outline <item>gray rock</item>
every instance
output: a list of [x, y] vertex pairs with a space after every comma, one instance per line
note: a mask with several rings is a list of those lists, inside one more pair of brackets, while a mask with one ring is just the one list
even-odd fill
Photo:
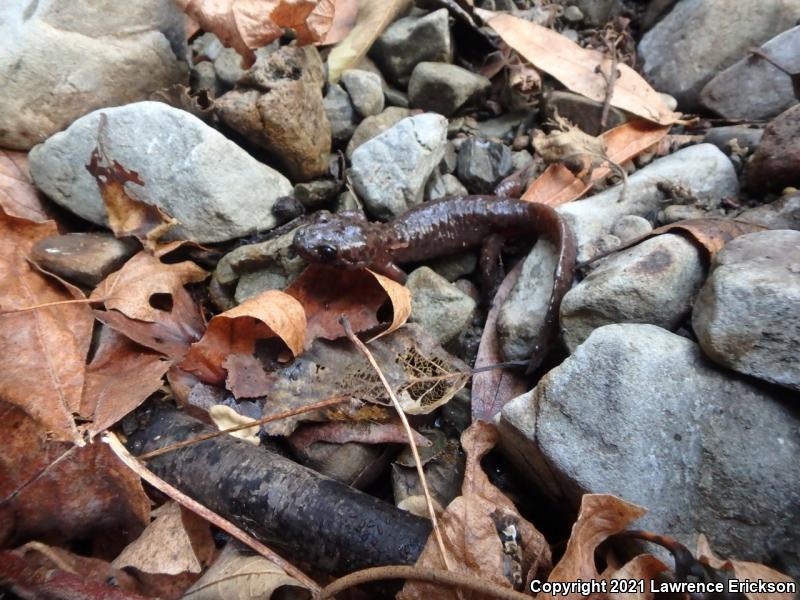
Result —
[[161, 0], [144, 0], [121, 5], [113, 0], [99, 0], [95, 2], [73, 2], [69, 0], [42, 0], [37, 1], [3, 2], [0, 8], [0, 108], [0, 147], [26, 150], [66, 127], [76, 119], [98, 108], [125, 104], [148, 98], [153, 91], [189, 81], [184, 32], [184, 15], [174, 3]]
[[321, 88], [324, 84], [324, 71], [318, 51], [312, 46], [299, 47], [284, 46], [265, 57], [259, 58], [253, 66], [240, 80], [237, 88], [216, 99], [215, 108], [224, 123], [247, 138], [254, 145], [264, 148], [286, 171], [293, 180], [306, 181], [324, 175], [328, 170], [328, 158], [331, 148], [331, 129], [324, 106]]
[[763, 135], [763, 129], [740, 125], [711, 128], [707, 131], [703, 141], [707, 143], [713, 144], [728, 155], [731, 155], [734, 144], [740, 148], [745, 149], [755, 149], [758, 145]]
[[93, 287], [100, 283], [106, 276], [120, 268], [139, 248], [139, 244], [131, 238], [119, 240], [109, 233], [70, 233], [46, 238], [36, 243], [31, 250], [30, 258], [43, 269], [76, 284]]
[[317, 210], [323, 208], [342, 187], [340, 183], [331, 179], [323, 179], [305, 183], [301, 183], [294, 186], [294, 196], [306, 209], [313, 210]]
[[[752, 54], [744, 57], [714, 77], [701, 91], [700, 99], [703, 106], [725, 118], [731, 119], [764, 120], [776, 116], [797, 102], [790, 75], [759, 56]], [[800, 73], [800, 26], [787, 30], [760, 47], [761, 52], [792, 73]]]
[[488, 140], [472, 137], [463, 144], [459, 151], [456, 171], [458, 178], [467, 188], [471, 193], [482, 194], [491, 193], [502, 178], [510, 174], [513, 168], [512, 158], [510, 149], [504, 144]]
[[507, 142], [511, 142], [521, 124], [528, 116], [528, 111], [511, 111], [497, 117], [478, 122], [477, 126], [480, 137], [487, 138], [493, 138]]
[[478, 263], [478, 253], [475, 251], [466, 251], [459, 253], [441, 257], [428, 261], [428, 266], [441, 276], [451, 282], [455, 282], [460, 279], [469, 275], [475, 271]]
[[792, 230], [775, 230], [748, 234], [732, 240], [717, 254], [712, 265], [712, 273], [700, 293], [694, 307], [692, 323], [700, 344], [708, 356], [718, 363], [740, 372], [800, 391], [800, 232]]
[[747, 186], [751, 192], [758, 194], [771, 190], [776, 191], [788, 187], [800, 187], [800, 104], [797, 104], [776, 117], [767, 125], [759, 145], [747, 162], [744, 173]]
[[346, 149], [346, 155], [348, 159], [352, 159], [352, 153], [362, 144], [390, 128], [403, 119], [409, 116], [410, 112], [407, 108], [393, 107], [389, 107], [379, 114], [368, 117], [359, 123], [351, 137]]
[[408, 95], [401, 91], [391, 87], [384, 87], [385, 104], [389, 106], [405, 108], [409, 108]]
[[333, 211], [337, 213], [347, 211], [355, 211], [363, 214], [364, 210], [362, 205], [356, 196], [349, 190], [348, 190], [338, 195], [333, 207]]
[[384, 108], [384, 95], [380, 76], [371, 72], [355, 69], [351, 69], [343, 72], [341, 80], [349, 95], [352, 103], [358, 113], [363, 117], [367, 117], [379, 114]]
[[453, 173], [457, 166], [457, 152], [455, 145], [452, 141], [448, 141], [445, 149], [445, 153], [443, 158], [439, 165], [439, 169], [443, 174], [448, 173]]
[[462, 108], [475, 103], [488, 93], [491, 83], [489, 79], [458, 66], [444, 63], [432, 62], [421, 62], [413, 70], [408, 86], [409, 102], [411, 107], [440, 113], [446, 116], [450, 116]]
[[352, 155], [351, 181], [356, 192], [363, 201], [368, 212], [375, 218], [387, 220], [404, 212], [412, 206], [420, 203], [423, 198], [424, 185], [443, 157], [446, 143], [447, 119], [432, 112], [403, 119], [395, 125], [357, 148]]
[[[609, 233], [620, 218], [627, 215], [647, 216], [659, 210], [665, 200], [657, 186], [659, 182], [667, 181], [683, 187], [697, 198], [735, 196], [738, 190], [738, 181], [730, 161], [716, 148], [708, 143], [686, 148], [655, 161], [629, 178], [628, 188], [623, 201], [619, 201], [621, 185], [585, 199], [562, 205], [557, 209], [569, 224], [576, 238], [579, 262], [584, 262], [618, 247], [622, 243], [618, 237]], [[525, 260], [519, 279], [501, 308], [498, 323], [501, 346], [507, 360], [525, 359], [530, 356], [531, 350], [536, 341], [536, 333], [540, 331], [553, 282], [553, 272], [556, 260], [556, 249], [544, 240], [540, 240]]]
[[562, 300], [560, 320], [564, 342], [571, 353], [587, 339], [593, 330], [611, 323], [648, 323], [673, 331], [689, 313], [694, 298], [704, 280], [705, 272], [700, 254], [694, 244], [677, 234], [663, 234], [646, 240], [631, 248], [619, 252], [604, 260], [584, 279], [569, 291]]
[[469, 326], [477, 304], [475, 300], [428, 267], [420, 267], [409, 274], [406, 285], [411, 292], [412, 298], [412, 310], [408, 321], [420, 324], [427, 333], [443, 345], [453, 341]]
[[212, 98], [218, 96], [222, 90], [212, 62], [208, 61], [203, 61], [192, 66], [190, 74], [190, 84], [192, 92], [198, 92], [204, 89]]
[[587, 26], [598, 27], [603, 26], [611, 17], [617, 7], [617, 0], [575, 0], [574, 5], [582, 11], [582, 20]]
[[434, 200], [448, 196], [461, 195], [467, 195], [468, 191], [460, 182], [456, 177], [450, 174], [439, 175], [435, 170], [425, 187], [424, 200], [429, 201]]
[[[594, 101], [575, 93], [563, 91], [552, 91], [546, 95], [543, 109], [545, 119], [554, 119], [556, 112], [559, 116], [567, 119], [591, 135], [599, 135], [603, 130], [600, 126], [602, 115], [603, 103]], [[612, 128], [625, 122], [630, 118], [622, 111], [612, 107], [609, 111], [606, 129]]]
[[354, 133], [358, 120], [358, 116], [352, 104], [349, 96], [341, 85], [338, 84], [330, 86], [327, 94], [324, 98], [323, 103], [328, 120], [330, 124], [333, 141], [337, 144], [344, 144], [351, 138]]
[[740, 2], [736, 0], [683, 0], [664, 18], [644, 35], [639, 45], [639, 51], [644, 61], [644, 74], [657, 89], [667, 92], [677, 98], [683, 111], [697, 109], [701, 89], [718, 72], [744, 57], [750, 47], [760, 45], [779, 33], [793, 26], [800, 11], [800, 0], [764, 0], [760, 2]]
[[98, 110], [77, 120], [65, 131], [55, 135], [29, 152], [31, 174], [37, 186], [53, 200], [78, 215], [98, 225], [106, 224], [106, 211], [96, 183], [85, 167], [96, 144], [101, 113], [107, 116], [106, 153], [126, 168], [137, 172], [146, 185], [126, 184], [126, 191], [132, 196], [158, 206], [177, 220], [180, 224], [169, 233], [171, 238], [207, 242], [224, 241], [274, 227], [277, 223], [270, 209], [278, 198], [291, 193], [291, 184], [280, 173], [257, 161], [238, 146], [191, 114], [158, 102], [141, 102], [120, 107]]
[[666, 207], [658, 214], [658, 221], [662, 224], [669, 224], [684, 220], [704, 218], [708, 216], [708, 213], [702, 209], [694, 206], [684, 205], [671, 205]]
[[679, 0], [650, 0], [647, 4], [642, 20], [642, 26], [644, 31], [648, 30], [672, 9]]
[[617, 237], [622, 243], [626, 243], [644, 236], [651, 232], [653, 228], [652, 224], [646, 219], [637, 215], [625, 215], [617, 220], [614, 224], [611, 230], [611, 234]]
[[520, 150], [522, 151], [512, 152], [512, 172], [520, 171], [532, 163], [534, 159], [530, 152], [526, 150]]
[[572, 5], [567, 7], [564, 11], [563, 18], [567, 21], [571, 23], [578, 23], [584, 20], [584, 15], [582, 11], [576, 6]]
[[794, 192], [785, 195], [771, 203], [762, 205], [742, 212], [737, 219], [764, 226], [770, 229], [789, 229], [800, 230], [800, 193]]
[[647, 514], [636, 522], [635, 527], [670, 535], [692, 548], [698, 533], [706, 533], [719, 554], [764, 563], [779, 558], [797, 565], [800, 532], [796, 525], [800, 502], [800, 460], [800, 426], [796, 409], [785, 400], [709, 363], [695, 343], [651, 325], [608, 325], [597, 330], [565, 361], [547, 374], [533, 391], [515, 399], [504, 407], [500, 424], [502, 446], [515, 463], [557, 503], [577, 507], [583, 493], [611, 493], [647, 508]]
[[416, 65], [422, 61], [451, 62], [453, 51], [449, 27], [449, 18], [447, 9], [443, 8], [420, 17], [412, 16], [401, 18], [388, 27], [372, 46], [370, 55], [380, 68], [385, 77], [393, 83], [405, 87], [409, 76]]

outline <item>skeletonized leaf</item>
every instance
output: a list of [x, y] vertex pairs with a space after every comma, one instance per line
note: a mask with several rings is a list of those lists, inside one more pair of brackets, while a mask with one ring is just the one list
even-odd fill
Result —
[[[606, 99], [607, 85], [603, 73], [609, 74], [612, 60], [603, 53], [593, 49], [583, 48], [556, 31], [508, 14], [476, 9], [476, 13], [508, 44], [539, 69], [554, 77], [570, 90], [583, 95], [593, 100], [602, 102]], [[662, 125], [669, 125], [678, 121], [678, 115], [668, 109], [659, 95], [637, 72], [620, 62], [617, 66], [619, 76], [614, 84], [611, 105]]]
[[27, 153], [0, 149], [0, 208], [7, 214], [18, 218], [41, 223], [50, 219], [47, 213], [29, 173]]
[[294, 298], [286, 293], [274, 290], [270, 290], [247, 300], [241, 304], [212, 318], [202, 339], [192, 346], [181, 364], [181, 368], [197, 376], [204, 382], [219, 385], [225, 381], [226, 375], [223, 364], [230, 354], [253, 354], [257, 340], [279, 337], [295, 356], [301, 353], [306, 332], [306, 317], [302, 305]]
[[344, 71], [355, 66], [365, 56], [375, 40], [379, 37], [389, 24], [406, 11], [411, 5], [410, 0], [358, 0], [358, 13], [356, 23], [348, 35], [332, 49], [327, 60], [330, 83], [336, 83]]

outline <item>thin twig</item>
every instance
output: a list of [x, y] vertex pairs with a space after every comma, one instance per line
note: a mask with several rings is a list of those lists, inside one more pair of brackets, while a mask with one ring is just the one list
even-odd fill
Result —
[[140, 460], [145, 460], [210, 439], [229, 433], [272, 422], [324, 408], [338, 404], [350, 398], [350, 396], [340, 395], [342, 396], [336, 396], [320, 402], [289, 410], [246, 423], [217, 431], [211, 432], [151, 451], [136, 457]]
[[452, 570], [441, 534], [431, 496], [428, 487], [421, 461], [413, 436], [412, 430], [405, 414], [393, 390], [389, 384], [371, 352], [367, 347], [354, 333], [347, 317], [341, 316], [340, 322], [347, 336], [353, 343], [365, 356], [380, 379], [382, 384], [390, 398], [407, 434], [410, 448], [412, 452], [420, 481], [426, 501], [434, 533], [445, 567]]
[[102, 438], [103, 442], [107, 443], [116, 456], [131, 470], [154, 487], [175, 501], [226, 532], [280, 567], [289, 575], [296, 579], [314, 593], [320, 593], [320, 586], [288, 561], [229, 521], [199, 503], [162, 479], [148, 469], [129, 453], [117, 436], [112, 432], [106, 430]]
[[469, 575], [441, 570], [422, 568], [404, 565], [394, 565], [371, 568], [351, 573], [336, 580], [324, 588], [314, 599], [319, 600], [326, 600], [347, 589], [365, 583], [390, 579], [399, 579], [414, 580], [460, 588], [502, 600], [531, 600], [531, 596], [511, 589], [501, 587], [496, 584], [478, 579]]
[[607, 77], [600, 66], [600, 72], [603, 76], [606, 82], [607, 87], [601, 114], [600, 125], [600, 132], [605, 131], [607, 124], [611, 105], [611, 101], [614, 91], [614, 87], [619, 75], [618, 68], [618, 62], [617, 45], [622, 37], [619, 36], [611, 43], [606, 36], [604, 40], [611, 56], [611, 71]]

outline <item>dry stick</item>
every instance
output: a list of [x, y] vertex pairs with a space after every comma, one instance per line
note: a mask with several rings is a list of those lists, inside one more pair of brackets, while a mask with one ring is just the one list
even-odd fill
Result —
[[408, 436], [409, 443], [423, 490], [432, 524], [433, 531], [446, 568], [452, 570], [444, 545], [434, 508], [421, 462], [410, 425], [402, 408], [393, 390], [389, 384], [371, 352], [361, 340], [354, 333], [347, 317], [341, 316], [340, 322], [347, 336], [353, 343], [365, 356], [376, 373], [389, 396]]
[[336, 396], [320, 402], [289, 410], [246, 423], [195, 437], [143, 454], [137, 457], [140, 460], [145, 460], [210, 439], [226, 434], [290, 417], [335, 405], [341, 403], [351, 397], [342, 394], [341, 396]]
[[607, 87], [601, 114], [600, 127], [602, 133], [606, 128], [615, 84], [619, 74], [617, 68], [618, 64], [617, 45], [621, 38], [617, 37], [613, 42], [609, 42], [607, 38], [604, 40], [611, 56], [611, 70], [609, 75], [605, 76], [600, 65], [598, 67], [606, 82]]
[[130, 454], [116, 435], [112, 432], [106, 430], [102, 439], [122, 462], [135, 473], [154, 487], [180, 504], [226, 532], [280, 567], [289, 575], [296, 579], [314, 593], [318, 593], [321, 589], [319, 585], [285, 559], [229, 521], [215, 513], [191, 498], [156, 475], [139, 462], [134, 456]]
[[531, 600], [531, 596], [459, 573], [401, 565], [394, 565], [366, 569], [349, 574], [335, 581], [324, 588], [314, 599], [319, 600], [326, 600], [347, 589], [365, 583], [390, 579], [403, 579], [420, 581], [460, 588], [504, 600]]

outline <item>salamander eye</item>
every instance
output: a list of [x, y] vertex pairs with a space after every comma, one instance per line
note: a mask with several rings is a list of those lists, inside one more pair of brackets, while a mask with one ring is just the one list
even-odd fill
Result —
[[321, 245], [316, 247], [316, 251], [320, 258], [327, 261], [331, 261], [335, 259], [337, 254], [336, 249], [329, 245]]

